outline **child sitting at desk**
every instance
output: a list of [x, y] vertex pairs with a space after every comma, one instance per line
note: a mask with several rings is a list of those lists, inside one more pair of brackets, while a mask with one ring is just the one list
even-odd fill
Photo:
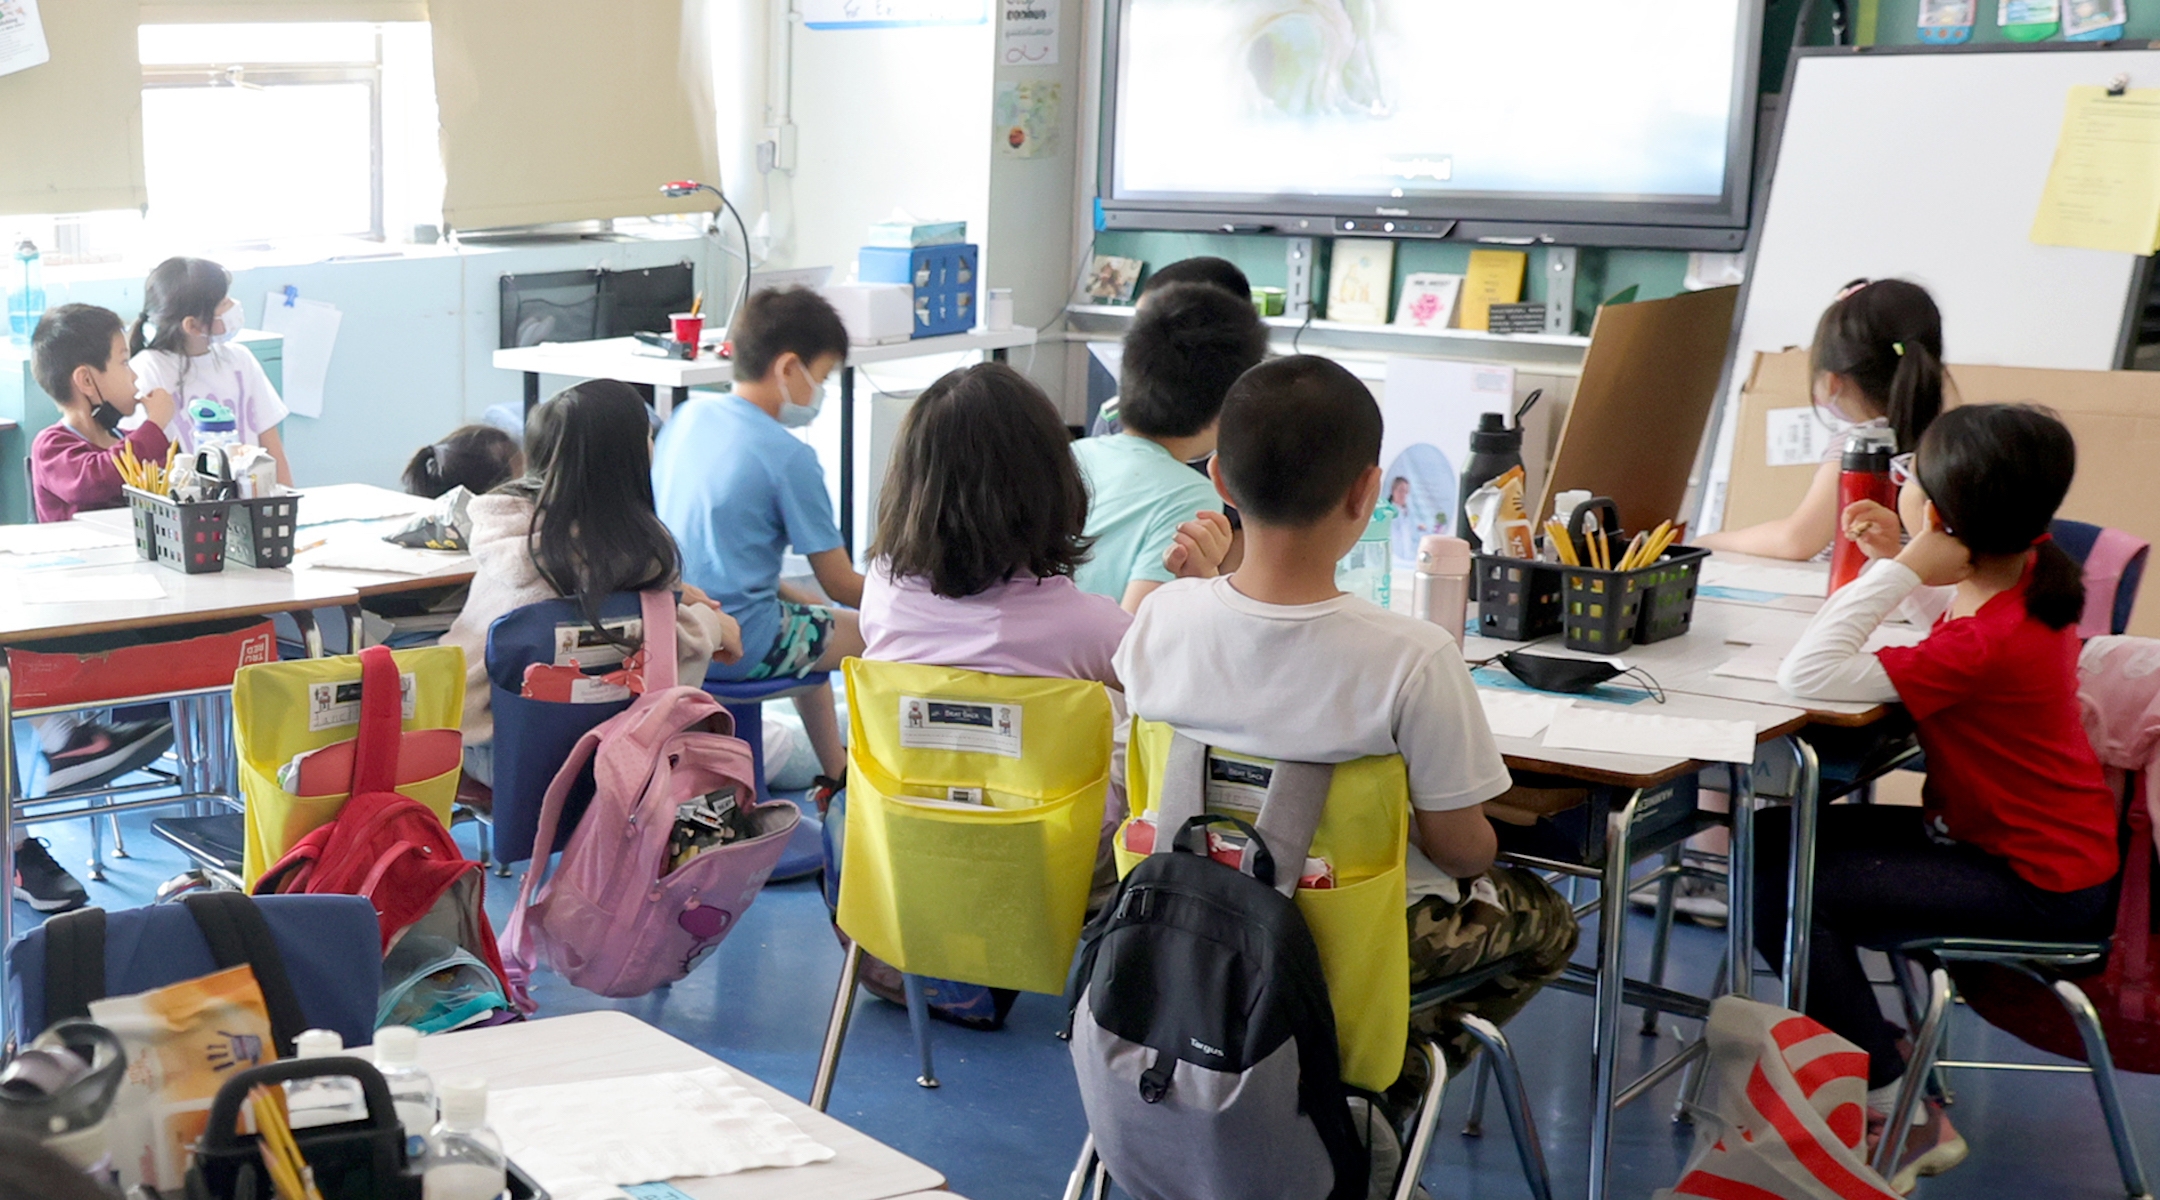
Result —
[[173, 439], [185, 454], [194, 452], [200, 441], [218, 440], [199, 424], [228, 419], [234, 423], [228, 442], [262, 447], [276, 461], [278, 483], [291, 487], [294, 480], [278, 427], [289, 412], [250, 349], [234, 340], [241, 330], [245, 314], [229, 294], [233, 276], [227, 269], [210, 260], [176, 257], [160, 263], [145, 280], [144, 308], [129, 331], [128, 345], [134, 369], [144, 389], [169, 389], [178, 399], [179, 417], [171, 422]]
[[1267, 330], [1249, 300], [1212, 284], [1183, 282], [1150, 294], [1126, 335], [1121, 366], [1121, 434], [1080, 440], [1072, 448], [1090, 493], [1086, 534], [1093, 542], [1092, 558], [1074, 574], [1079, 589], [1116, 599], [1128, 613], [1174, 575], [1163, 563], [1179, 528], [1202, 512], [1223, 513], [1223, 503], [1206, 479], [1186, 465], [1215, 450], [1218, 416], [1230, 384], [1267, 354]]
[[[45, 311], [32, 333], [32, 374], [61, 409], [61, 420], [36, 434], [29, 455], [33, 507], [40, 522], [66, 521], [81, 511], [120, 507], [125, 501], [119, 463], [125, 451], [146, 462], [164, 463], [169, 445], [165, 427], [174, 420], [174, 399], [162, 389], [152, 389], [138, 399], [121, 319], [109, 310], [86, 304], [66, 304]], [[155, 761], [172, 743], [172, 721], [161, 717], [108, 725], [79, 710], [33, 719], [48, 764], [47, 795], [99, 785]], [[25, 837], [14, 850], [14, 894], [40, 912], [68, 911], [88, 902], [83, 886], [49, 857], [41, 843]], [[140, 411], [145, 418], [133, 431], [119, 433], [121, 420]]]
[[[675, 586], [680, 578], [678, 548], [654, 512], [645, 403], [635, 389], [620, 381], [596, 380], [570, 387], [535, 409], [526, 426], [528, 474], [472, 501], [474, 575], [468, 600], [442, 641], [465, 651], [467, 686], [463, 725], [467, 773], [482, 784], [492, 784], [492, 718], [485, 652], [490, 624], [513, 609], [560, 597], [576, 598], [594, 629], [601, 629], [600, 606], [611, 594]], [[677, 611], [677, 679], [684, 685], [701, 684], [710, 661], [732, 662], [742, 654], [736, 623], [697, 588], [683, 583]]]
[[[1143, 305], [1160, 289], [1179, 283], [1196, 283], [1217, 286], [1237, 296], [1251, 298], [1252, 288], [1246, 274], [1233, 263], [1216, 256], [1194, 256], [1167, 264], [1150, 273], [1141, 286], [1138, 304]], [[1120, 415], [1120, 396], [1113, 395], [1104, 402], [1088, 429], [1089, 437], [1113, 435], [1124, 431]]]
[[[1927, 757], [1924, 809], [1870, 805], [1824, 807], [1820, 817], [1807, 1013], [1868, 1052], [1871, 1124], [1881, 1125], [1905, 1069], [1900, 1030], [1884, 1019], [1857, 951], [1929, 936], [2074, 939], [2104, 935], [2113, 911], [2113, 882], [2118, 870], [2117, 807], [2081, 723], [2077, 670], [2083, 587], [2079, 567], [2049, 537], [2050, 523], [2074, 476], [2076, 451], [2070, 432], [2049, 412], [2028, 406], [1968, 405], [1943, 412], [1922, 439], [1900, 502], [1905, 527], [1919, 532], [1900, 549], [1896, 537], [1862, 545], [1878, 559], [1823, 606], [1781, 668], [1779, 682], [1796, 695], [1829, 700], [1905, 704]], [[1759, 945], [1772, 962], [1782, 961], [1789, 820], [1781, 809], [1762, 814], [1757, 883]], [[1887, 615], [1922, 585], [1955, 586], [1949, 611], [1920, 645], [1867, 652], [1863, 643]], [[1966, 1146], [1932, 1100], [1891, 1180], [1899, 1190], [1963, 1161]]]
[[467, 424], [416, 452], [403, 472], [402, 481], [408, 494], [435, 499], [460, 486], [479, 497], [524, 473], [524, 459], [516, 440], [509, 433], [491, 424]]
[[[733, 394], [697, 396], [677, 409], [658, 437], [652, 473], [660, 516], [683, 548], [685, 579], [702, 587], [742, 622], [744, 657], [715, 668], [714, 677], [729, 680], [803, 679], [807, 689], [793, 699], [823, 772], [817, 785], [828, 797], [845, 775], [845, 759], [828, 675], [844, 658], [862, 653], [863, 640], [853, 608], [861, 603], [864, 583], [841, 540], [816, 452], [789, 430], [806, 426], [819, 415], [825, 379], [845, 361], [850, 339], [836, 311], [813, 290], [767, 289], [752, 295], [731, 323]], [[828, 603], [779, 581], [783, 559], [789, 547], [806, 558]]]
[[1814, 404], [1847, 424], [1833, 438], [1800, 505], [1788, 516], [1746, 528], [1704, 534], [1693, 544], [1715, 550], [1794, 560], [1814, 560], [1828, 551], [1842, 516], [1839, 503], [1840, 462], [1852, 428], [1889, 428], [1895, 437], [1897, 455], [1910, 455], [1943, 408], [1946, 378], [1942, 360], [1942, 317], [1928, 292], [1918, 284], [1896, 279], [1854, 282], [1822, 313], [1809, 355]]

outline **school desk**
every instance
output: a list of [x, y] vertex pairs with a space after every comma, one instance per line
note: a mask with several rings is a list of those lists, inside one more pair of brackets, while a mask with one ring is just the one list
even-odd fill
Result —
[[483, 1077], [492, 1090], [721, 1067], [814, 1140], [836, 1152], [832, 1160], [799, 1167], [756, 1169], [726, 1176], [670, 1181], [697, 1200], [887, 1200], [943, 1187], [941, 1173], [725, 1063], [623, 1012], [597, 1011], [422, 1039], [419, 1064], [438, 1082], [457, 1074]]

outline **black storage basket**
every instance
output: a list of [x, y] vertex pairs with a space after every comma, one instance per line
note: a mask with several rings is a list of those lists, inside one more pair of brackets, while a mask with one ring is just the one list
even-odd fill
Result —
[[1484, 554], [1473, 555], [1478, 611], [1477, 634], [1502, 640], [1529, 641], [1557, 632], [1562, 628], [1562, 570], [1561, 564]]
[[299, 492], [285, 492], [276, 496], [232, 501], [226, 555], [234, 564], [263, 568], [280, 568], [289, 566], [294, 556]]
[[142, 558], [188, 574], [222, 571], [227, 550], [230, 501], [208, 501], [184, 505], [171, 498], [128, 487], [126, 491], [133, 521], [136, 549]]

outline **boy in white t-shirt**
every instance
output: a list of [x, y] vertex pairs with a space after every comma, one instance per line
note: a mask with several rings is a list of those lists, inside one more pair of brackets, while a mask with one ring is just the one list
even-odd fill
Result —
[[1226, 397], [1211, 478], [1245, 520], [1245, 558], [1230, 577], [1170, 581], [1147, 597], [1113, 661], [1133, 712], [1222, 750], [1284, 760], [1334, 762], [1398, 752], [1406, 762], [1411, 806], [1409, 926], [1412, 990], [1526, 952], [1528, 965], [1475, 991], [1459, 1007], [1413, 1020], [1419, 1032], [1442, 1034], [1452, 1065], [1467, 1059], [1470, 1043], [1447, 1019], [1468, 1012], [1502, 1023], [1563, 969], [1576, 943], [1578, 927], [1566, 902], [1534, 874], [1494, 864], [1497, 839], [1480, 806], [1512, 786], [1457, 645], [1441, 627], [1383, 610], [1336, 587], [1335, 566], [1363, 532], [1380, 493], [1382, 417], [1368, 389], [1340, 365], [1318, 357], [1293, 355], [1246, 371]]

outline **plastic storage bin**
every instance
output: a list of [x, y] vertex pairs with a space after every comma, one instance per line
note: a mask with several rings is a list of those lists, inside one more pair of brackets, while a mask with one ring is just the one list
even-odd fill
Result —
[[1562, 567], [1563, 599], [1562, 620], [1567, 648], [1614, 655], [1640, 642], [1646, 644], [1685, 634], [1691, 625], [1699, 566], [1709, 550], [1677, 546], [1647, 566], [1625, 571]]
[[1506, 640], [1529, 641], [1561, 630], [1562, 578], [1563, 567], [1559, 564], [1484, 554], [1474, 555], [1475, 599], [1478, 605], [1477, 633], [1482, 636]]
[[864, 283], [901, 283], [913, 287], [913, 339], [965, 333], [976, 325], [979, 250], [975, 244], [958, 243], [908, 248], [861, 247], [858, 256], [858, 281]]
[[214, 501], [186, 504], [130, 487], [125, 489], [131, 510], [137, 551], [142, 558], [189, 574], [222, 571], [228, 538], [229, 513], [234, 501]]
[[231, 502], [226, 557], [238, 565], [265, 568], [280, 568], [289, 566], [294, 556], [299, 492], [287, 492], [279, 495]]

